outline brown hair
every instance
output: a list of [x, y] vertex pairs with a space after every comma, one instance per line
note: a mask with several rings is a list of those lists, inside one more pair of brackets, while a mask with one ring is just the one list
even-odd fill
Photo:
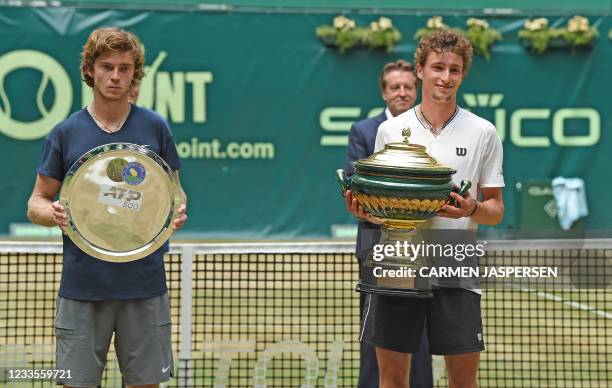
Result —
[[93, 87], [93, 79], [88, 73], [93, 67], [94, 62], [99, 56], [108, 51], [121, 52], [131, 52], [134, 62], [134, 75], [133, 82], [140, 81], [144, 76], [144, 49], [140, 41], [136, 35], [119, 28], [100, 28], [93, 31], [89, 36], [84, 46], [81, 56], [81, 74], [83, 79], [88, 86]]
[[455, 53], [463, 58], [463, 75], [467, 74], [472, 60], [473, 52], [473, 48], [470, 42], [462, 33], [446, 28], [432, 32], [421, 38], [414, 55], [415, 64], [416, 63], [423, 67], [429, 54], [433, 51], [437, 53]]
[[413, 74], [415, 81], [415, 86], [418, 87], [418, 78], [417, 78], [414, 66], [406, 60], [401, 59], [394, 62], [390, 62], [385, 65], [382, 70], [380, 74], [379, 81], [381, 89], [383, 91], [386, 87], [386, 78], [385, 80], [386, 75], [392, 71], [404, 71]]

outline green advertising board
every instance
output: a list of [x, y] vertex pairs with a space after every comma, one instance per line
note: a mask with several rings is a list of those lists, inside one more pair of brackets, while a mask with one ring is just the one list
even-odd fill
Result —
[[[404, 0], [247, 0], [131, 0], [67, 0], [60, 3], [65, 6], [90, 7], [105, 7], [109, 6], [125, 8], [156, 9], [170, 9], [256, 11], [274, 12], [292, 10], [302, 10], [308, 12], [315, 12], [333, 10], [339, 10], [346, 12], [353, 10], [360, 12], [376, 10], [384, 10], [385, 12], [406, 13], [429, 11], [443, 12], [472, 11], [480, 13], [513, 13], [543, 12], [549, 15], [554, 15], [579, 12], [593, 14], [609, 13], [612, 9], [612, 0], [583, 0], [579, 2], [572, 0], [516, 0], [512, 1], [504, 0], [468, 0], [460, 2], [453, 0], [439, 0], [435, 2], [427, 0], [413, 0], [408, 2]], [[33, 0], [21, 0], [19, 4], [30, 4], [40, 6], [41, 1]], [[16, 3], [9, 0], [0, 0], [0, 6], [4, 3]]]
[[[181, 179], [188, 198], [189, 219], [184, 233], [205, 238], [329, 238], [332, 226], [355, 222], [345, 210], [334, 177], [334, 170], [344, 167], [349, 125], [383, 108], [376, 79], [384, 63], [400, 58], [412, 59], [415, 43], [411, 37], [432, 15], [393, 15], [393, 21], [405, 38], [390, 54], [359, 49], [343, 54], [320, 43], [313, 32], [317, 26], [331, 22], [334, 13], [178, 12], [60, 8], [0, 8], [0, 151], [4, 157], [0, 187], [5, 209], [0, 216], [0, 234], [7, 234], [11, 224], [26, 222], [26, 202], [31, 192], [44, 138], [53, 125], [90, 102], [91, 91], [81, 83], [78, 67], [81, 48], [92, 28], [115, 25], [138, 33], [146, 47], [148, 74], [141, 88], [140, 105], [155, 110], [168, 119], [183, 165]], [[515, 36], [525, 19], [517, 16], [496, 16], [487, 19], [505, 38], [494, 47], [491, 61], [477, 56], [459, 94], [459, 103], [494, 123], [504, 143], [504, 161], [506, 217], [496, 230], [500, 232], [517, 227], [515, 182], [548, 179], [559, 176], [584, 178], [590, 210], [586, 229], [610, 229], [612, 222], [605, 209], [612, 187], [608, 178], [608, 155], [612, 149], [608, 74], [612, 56], [612, 42], [606, 36], [612, 25], [609, 16], [589, 17], [602, 33], [593, 48], [581, 50], [554, 50], [541, 55], [529, 54]], [[379, 14], [349, 14], [363, 26], [378, 18]], [[466, 16], [447, 16], [444, 21], [451, 26], [465, 26]], [[550, 23], [564, 24], [568, 17], [554, 17]]]

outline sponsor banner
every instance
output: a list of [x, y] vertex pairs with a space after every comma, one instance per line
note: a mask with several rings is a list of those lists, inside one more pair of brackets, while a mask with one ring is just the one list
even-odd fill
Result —
[[[383, 107], [378, 88], [378, 74], [384, 63], [401, 58], [412, 59], [416, 43], [410, 38], [432, 15], [394, 15], [393, 21], [405, 38], [392, 54], [359, 50], [343, 54], [321, 45], [314, 33], [316, 26], [330, 22], [334, 14], [226, 13], [117, 11], [59, 8], [2, 8], [0, 52], [0, 149], [7, 163], [0, 173], [0, 192], [6, 205], [0, 219], [0, 234], [8, 234], [10, 224], [26, 223], [26, 203], [32, 188], [44, 138], [55, 124], [91, 101], [91, 91], [79, 78], [79, 54], [89, 32], [99, 26], [120, 26], [138, 34], [145, 44], [147, 76], [142, 84], [139, 105], [158, 111], [170, 124], [183, 166], [180, 177], [189, 199], [189, 219], [184, 234], [212, 238], [329, 238], [333, 226], [355, 222], [346, 212], [334, 178], [334, 170], [344, 167], [349, 129], [354, 121], [378, 114]], [[539, 56], [528, 53], [515, 36], [523, 21], [519, 16], [487, 17], [493, 26], [503, 32], [505, 39], [494, 47], [491, 61], [477, 56], [459, 94], [459, 104], [492, 121], [503, 139], [506, 211], [504, 222], [495, 229], [500, 233], [521, 227], [516, 183], [547, 180], [556, 176], [581, 177], [585, 182], [590, 214], [585, 224], [588, 229], [610, 228], [612, 221], [603, 207], [610, 199], [612, 184], [607, 178], [606, 150], [611, 149], [609, 104], [606, 65], [612, 60], [611, 42], [605, 37], [612, 24], [609, 17], [593, 17], [591, 21], [602, 33], [593, 49], [569, 51], [555, 50]], [[365, 26], [378, 15], [349, 15]], [[444, 17], [448, 25], [465, 25], [466, 17]], [[466, 152], [461, 139], [457, 139], [457, 153]], [[555, 17], [550, 23], [565, 23], [567, 18]]]

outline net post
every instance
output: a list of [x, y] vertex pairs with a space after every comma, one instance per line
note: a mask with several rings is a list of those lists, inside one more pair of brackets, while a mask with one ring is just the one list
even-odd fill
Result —
[[190, 245], [183, 245], [181, 248], [181, 278], [180, 283], [181, 287], [180, 296], [180, 316], [179, 323], [180, 331], [178, 357], [178, 387], [193, 387], [192, 381], [193, 365], [191, 349], [192, 325], [192, 290], [193, 276], [192, 267], [194, 255], [194, 248]]

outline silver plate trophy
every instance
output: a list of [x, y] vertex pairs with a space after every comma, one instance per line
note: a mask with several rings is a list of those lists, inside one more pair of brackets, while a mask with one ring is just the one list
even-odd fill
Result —
[[94, 148], [79, 158], [70, 168], [64, 180], [60, 195], [60, 203], [65, 209], [68, 220], [67, 235], [84, 252], [101, 260], [113, 262], [127, 262], [141, 259], [157, 250], [172, 235], [172, 223], [178, 216], [177, 210], [182, 205], [182, 197], [180, 187], [171, 174], [172, 170], [164, 160], [152, 151], [143, 146], [127, 143], [113, 143]]

